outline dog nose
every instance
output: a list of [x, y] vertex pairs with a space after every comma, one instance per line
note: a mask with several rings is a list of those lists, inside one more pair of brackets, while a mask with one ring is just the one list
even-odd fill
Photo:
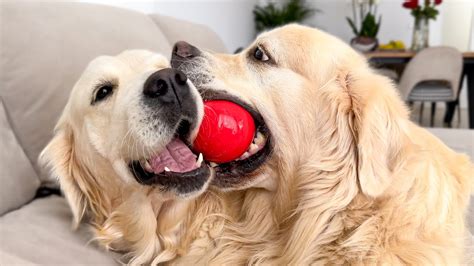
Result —
[[158, 71], [152, 74], [146, 81], [144, 85], [143, 93], [146, 98], [150, 98], [157, 99], [165, 103], [169, 103], [177, 101], [181, 106], [181, 99], [187, 94], [189, 94], [189, 88], [187, 85], [187, 79], [186, 75], [182, 72], [176, 69], [166, 68]]
[[194, 57], [199, 56], [201, 52], [200, 51], [199, 49], [184, 41], [180, 41], [176, 42], [173, 48], [173, 55], [171, 56], [176, 56], [185, 59], [190, 59]]

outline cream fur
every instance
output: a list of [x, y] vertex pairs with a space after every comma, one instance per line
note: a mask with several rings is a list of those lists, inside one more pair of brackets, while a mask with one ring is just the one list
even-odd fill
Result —
[[[200, 263], [220, 265], [262, 264], [279, 265], [332, 264], [446, 265], [461, 264], [469, 254], [464, 254], [465, 216], [473, 181], [473, 167], [467, 156], [455, 153], [427, 131], [410, 122], [407, 109], [391, 81], [371, 70], [364, 57], [339, 40], [318, 30], [295, 25], [290, 25], [260, 35], [250, 47], [238, 55], [218, 55], [204, 52], [195, 65], [186, 70], [187, 74], [198, 77], [200, 73], [213, 77], [203, 88], [227, 91], [249, 102], [261, 112], [274, 138], [274, 151], [270, 160], [260, 169], [262, 174], [250, 185], [246, 184], [227, 195], [224, 202], [231, 211], [214, 249], [200, 258]], [[268, 63], [255, 61], [251, 56], [258, 45], [273, 60]]]
[[[72, 211], [76, 228], [84, 217], [94, 233], [94, 240], [106, 249], [124, 253], [123, 261], [134, 265], [155, 264], [173, 259], [185, 249], [180, 244], [186, 242], [186, 236], [193, 233], [186, 230], [186, 225], [195, 220], [192, 214], [196, 213], [196, 194], [187, 198], [179, 197], [170, 192], [163, 192], [159, 188], [142, 186], [132, 177], [126, 161], [154, 152], [170, 140], [147, 130], [147, 125], [139, 125], [140, 115], [145, 110], [137, 103], [142, 94], [144, 82], [149, 75], [161, 69], [169, 67], [169, 62], [162, 56], [146, 51], [133, 50], [124, 52], [116, 56], [101, 56], [90, 63], [73, 89], [69, 100], [55, 129], [55, 136], [43, 151], [40, 157], [41, 161], [50, 167], [54, 176], [58, 176], [61, 187]], [[105, 81], [113, 82], [117, 85], [112, 95], [105, 102], [95, 105], [91, 104], [97, 84]], [[203, 105], [197, 90], [189, 83], [192, 93], [196, 95], [196, 103]], [[199, 108], [198, 120], [202, 118], [202, 108]], [[141, 132], [146, 132], [146, 140], [141, 139]], [[155, 131], [161, 131], [159, 122]], [[195, 136], [197, 132], [197, 127], [191, 134]]]
[[[87, 135], [77, 131], [79, 119], [64, 115], [58, 126], [57, 135], [45, 150], [44, 156], [58, 176], [78, 223], [84, 212], [90, 217], [96, 233], [96, 239], [107, 248], [128, 252], [131, 265], [165, 262], [181, 265], [203, 264], [224, 265], [263, 264], [279, 265], [330, 264], [412, 264], [416, 265], [461, 264], [464, 260], [465, 214], [473, 182], [473, 166], [465, 155], [457, 154], [425, 130], [410, 122], [407, 109], [390, 81], [371, 70], [364, 58], [338, 39], [317, 30], [295, 25], [291, 25], [261, 34], [250, 47], [238, 55], [221, 55], [204, 52], [186, 72], [192, 78], [204, 73], [214, 79], [193, 83], [217, 90], [224, 90], [241, 98], [260, 111], [271, 131], [274, 142], [272, 157], [259, 169], [260, 175], [232, 191], [209, 190], [196, 198], [177, 200], [152, 189], [121, 180], [112, 167], [87, 145]], [[252, 53], [257, 45], [263, 46], [273, 60], [273, 64], [252, 61]]]

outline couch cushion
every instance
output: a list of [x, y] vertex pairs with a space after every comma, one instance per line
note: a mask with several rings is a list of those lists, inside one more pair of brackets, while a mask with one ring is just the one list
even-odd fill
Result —
[[7, 114], [4, 108], [2, 99], [0, 97], [0, 185], [0, 215], [1, 215], [9, 211], [20, 207], [34, 198], [35, 194], [40, 182], [30, 162], [18, 142], [13, 130], [11, 129]]
[[464, 129], [459, 129], [437, 128], [427, 128], [430, 132], [436, 136], [441, 140], [449, 147], [457, 152], [467, 154], [471, 159], [471, 161], [474, 161], [474, 130]]
[[64, 198], [57, 196], [51, 196], [46, 198], [38, 199], [18, 210], [8, 213], [0, 218], [0, 265], [25, 264], [64, 265], [117, 265], [118, 254], [102, 251], [92, 243], [88, 243], [92, 237], [86, 227], [80, 227], [78, 231], [73, 231], [71, 227], [72, 216], [68, 206]]
[[65, 104], [73, 85], [89, 62], [94, 58], [102, 54], [115, 55], [126, 49], [147, 49], [170, 56], [171, 48], [165, 37], [153, 21], [146, 15], [134, 11], [107, 6], [73, 2], [51, 1], [0, 1], [0, 8], [0, 76], [0, 94], [11, 117], [12, 126], [26, 154], [36, 168], [37, 155], [51, 138], [54, 126]]
[[155, 14], [151, 14], [150, 16], [155, 22], [165, 35], [170, 43], [173, 44], [178, 41], [186, 41], [202, 49], [210, 50], [215, 52], [226, 53], [227, 50], [223, 42], [218, 35], [206, 26], [192, 23], [163, 15]]

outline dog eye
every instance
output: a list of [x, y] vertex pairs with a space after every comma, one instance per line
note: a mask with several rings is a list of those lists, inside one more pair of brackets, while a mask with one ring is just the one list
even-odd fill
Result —
[[96, 103], [101, 101], [108, 97], [112, 92], [114, 88], [112, 85], [102, 85], [104, 86], [100, 86], [97, 90], [93, 103]]
[[259, 61], [266, 62], [266, 61], [271, 60], [270, 59], [263, 50], [258, 47], [256, 47], [253, 54], [254, 58]]

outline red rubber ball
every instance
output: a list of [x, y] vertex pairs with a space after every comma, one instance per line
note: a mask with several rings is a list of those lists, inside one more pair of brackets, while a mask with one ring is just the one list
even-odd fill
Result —
[[193, 149], [197, 152], [201, 152], [206, 161], [218, 163], [224, 163], [232, 161], [240, 157], [249, 147], [255, 135], [255, 124], [251, 115], [241, 106], [232, 102], [223, 100], [212, 100], [204, 102], [204, 116], [197, 136], [193, 145]]

